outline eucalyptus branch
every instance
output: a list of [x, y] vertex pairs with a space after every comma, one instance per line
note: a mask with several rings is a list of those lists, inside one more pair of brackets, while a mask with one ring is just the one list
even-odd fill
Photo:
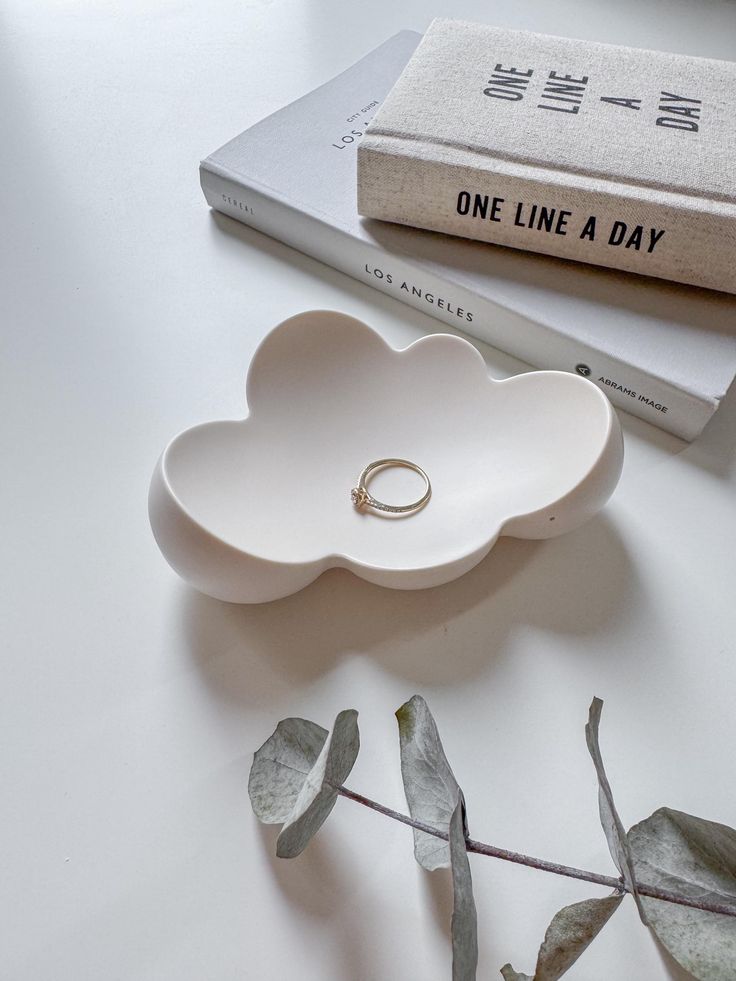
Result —
[[[629, 892], [621, 879], [552, 862], [466, 838], [466, 847], [468, 852], [485, 855], [559, 875], [595, 883], [624, 893]], [[448, 833], [392, 809], [343, 786], [334, 788], [339, 795], [363, 805], [396, 821], [443, 840], [448, 840]], [[727, 904], [713, 903], [686, 897], [642, 883], [637, 880], [637, 888], [640, 895], [705, 911], [736, 917], [736, 908]]]
[[[593, 698], [584, 735], [598, 781], [598, 809], [602, 828], [620, 878], [609, 876], [533, 857], [472, 839], [467, 830], [466, 801], [445, 754], [435, 720], [422, 696], [415, 695], [396, 711], [402, 777], [409, 814], [400, 813], [345, 786], [361, 746], [355, 709], [338, 712], [331, 732], [306, 719], [285, 718], [255, 754], [247, 786], [254, 812], [262, 822], [282, 825], [276, 844], [276, 855], [290, 859], [301, 853], [332, 811], [338, 795], [351, 800], [413, 829], [414, 858], [423, 869], [450, 868], [453, 894], [452, 931], [452, 981], [476, 981], [478, 962], [478, 923], [468, 851], [605, 887], [608, 895], [584, 898], [563, 908], [553, 915], [539, 949], [533, 975], [517, 972], [509, 962], [499, 969], [505, 981], [558, 981], [587, 948], [629, 894], [635, 903], [641, 920], [681, 966], [699, 981], [733, 978], [733, 953], [736, 943], [736, 829], [664, 806], [626, 830], [618, 813], [598, 742], [602, 700]], [[639, 869], [648, 881], [639, 882]]]

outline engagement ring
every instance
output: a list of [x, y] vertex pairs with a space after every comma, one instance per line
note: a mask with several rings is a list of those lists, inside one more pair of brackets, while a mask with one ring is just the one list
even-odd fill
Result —
[[[361, 473], [357, 486], [351, 489], [351, 499], [356, 509], [361, 510], [367, 507], [380, 511], [398, 514], [405, 514], [417, 511], [425, 506], [431, 497], [431, 487], [429, 479], [424, 470], [417, 465], [407, 460], [392, 458], [388, 458], [371, 462]], [[376, 471], [390, 467], [401, 467], [411, 470], [416, 473], [424, 480], [426, 487], [424, 494], [415, 502], [403, 505], [391, 505], [379, 501], [368, 492], [367, 483], [371, 475]]]

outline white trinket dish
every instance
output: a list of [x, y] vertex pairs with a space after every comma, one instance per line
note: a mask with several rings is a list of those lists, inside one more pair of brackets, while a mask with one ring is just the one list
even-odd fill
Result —
[[[444, 333], [423, 337], [401, 351], [393, 348], [364, 323], [339, 312], [318, 310], [297, 314], [274, 328], [257, 348], [246, 379], [247, 419], [209, 422], [184, 431], [169, 443], [159, 460], [150, 485], [149, 512], [153, 532], [164, 557], [181, 577], [204, 593], [226, 601], [252, 603], [274, 600], [300, 590], [329, 568], [342, 567], [375, 584], [402, 589], [433, 587], [457, 578], [477, 564], [501, 535], [535, 539], [552, 537], [581, 525], [602, 507], [618, 483], [623, 461], [622, 433], [616, 414], [604, 394], [585, 378], [564, 372], [538, 370], [499, 381], [490, 378], [480, 353], [465, 340]], [[401, 517], [353, 507], [350, 491], [369, 462], [388, 457], [408, 459], [427, 471], [433, 492], [425, 508]], [[380, 470], [370, 484], [371, 495], [395, 505], [419, 498], [425, 488], [418, 475], [404, 468]]]

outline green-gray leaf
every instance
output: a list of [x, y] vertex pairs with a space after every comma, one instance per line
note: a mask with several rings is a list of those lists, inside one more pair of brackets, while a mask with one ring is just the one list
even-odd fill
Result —
[[300, 854], [331, 812], [337, 798], [337, 790], [343, 783], [352, 769], [359, 750], [359, 736], [356, 710], [344, 710], [337, 715], [332, 732], [325, 742], [319, 755], [303, 784], [291, 812], [288, 816], [277, 840], [277, 856], [285, 858], [293, 858]]
[[299, 718], [288, 718], [279, 722], [275, 731], [256, 752], [249, 776], [248, 790], [253, 810], [260, 821], [270, 824], [283, 823], [290, 815], [306, 779], [316, 762], [328, 736], [327, 730], [311, 721]]
[[463, 798], [461, 792], [449, 823], [449, 849], [451, 863], [454, 901], [451, 927], [453, 956], [453, 981], [475, 981], [478, 957], [477, 918], [473, 894], [471, 873], [467, 854]]
[[[637, 876], [641, 882], [691, 898], [732, 907], [736, 912], [736, 831], [730, 827], [666, 808], [662, 808], [629, 830], [628, 837]], [[676, 960], [700, 981], [732, 981], [736, 976], [736, 918], [642, 896], [649, 926]]]
[[646, 923], [646, 917], [637, 891], [632, 859], [625, 831], [614, 804], [611, 788], [605, 772], [599, 745], [599, 725], [603, 701], [594, 697], [589, 710], [589, 719], [585, 728], [587, 745], [597, 773], [599, 786], [599, 810], [601, 823], [607, 840], [610, 852], [628, 890], [635, 899], [642, 921]]
[[500, 969], [500, 971], [505, 981], [534, 981], [533, 977], [529, 975], [515, 971], [509, 962]]
[[[447, 833], [460, 790], [445, 755], [435, 722], [423, 698], [415, 695], [396, 712], [399, 728], [402, 778], [410, 814], [414, 819]], [[430, 871], [450, 865], [449, 843], [414, 828], [414, 856], [421, 866]]]
[[540, 948], [533, 978], [527, 975], [516, 973], [509, 963], [500, 969], [505, 981], [557, 981], [571, 967], [597, 935], [621, 903], [624, 894], [617, 892], [607, 897], [589, 899], [563, 908], [552, 919]]

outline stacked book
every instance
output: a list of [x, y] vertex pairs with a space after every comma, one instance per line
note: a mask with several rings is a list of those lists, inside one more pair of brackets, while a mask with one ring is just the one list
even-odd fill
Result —
[[687, 440], [697, 436], [720, 403], [736, 373], [736, 225], [736, 201], [729, 179], [726, 95], [736, 84], [735, 65], [439, 20], [424, 35], [401, 31], [341, 75], [242, 133], [201, 162], [201, 184], [209, 205], [538, 368], [576, 371], [600, 386], [616, 405]]

